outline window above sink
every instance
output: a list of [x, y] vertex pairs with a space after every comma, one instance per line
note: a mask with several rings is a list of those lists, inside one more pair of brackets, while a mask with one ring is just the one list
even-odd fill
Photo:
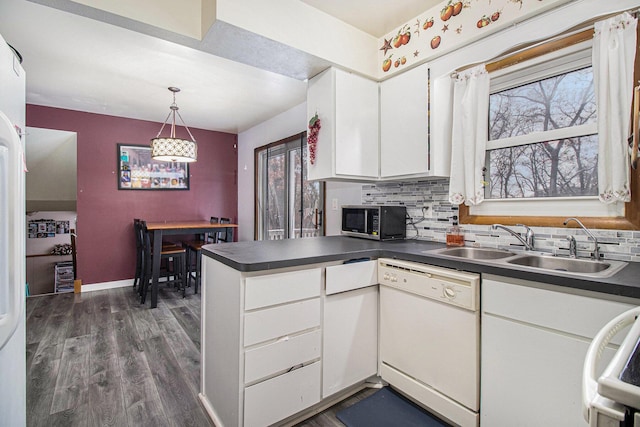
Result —
[[598, 201], [597, 174], [598, 152], [597, 113], [591, 62], [592, 40], [588, 40], [490, 73], [491, 85], [489, 116], [489, 139], [487, 143], [485, 179], [487, 183], [484, 202], [469, 209], [471, 215], [516, 215], [521, 216], [542, 215], [581, 215], [586, 211], [597, 217], [617, 217], [625, 214], [623, 203], [608, 205]]

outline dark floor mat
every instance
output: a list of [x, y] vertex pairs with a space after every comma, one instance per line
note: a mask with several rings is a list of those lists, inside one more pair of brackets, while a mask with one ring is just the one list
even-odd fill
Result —
[[388, 387], [384, 387], [379, 391], [357, 403], [341, 411], [336, 414], [337, 418], [348, 427], [448, 427], [448, 425], [427, 412]]

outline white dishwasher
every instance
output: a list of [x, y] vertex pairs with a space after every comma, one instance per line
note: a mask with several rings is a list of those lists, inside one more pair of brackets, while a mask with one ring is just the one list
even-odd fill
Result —
[[411, 262], [381, 258], [378, 262], [378, 278], [380, 285], [380, 376], [394, 387], [446, 420], [460, 426], [479, 426], [479, 354], [480, 332], [479, 295], [480, 275]]

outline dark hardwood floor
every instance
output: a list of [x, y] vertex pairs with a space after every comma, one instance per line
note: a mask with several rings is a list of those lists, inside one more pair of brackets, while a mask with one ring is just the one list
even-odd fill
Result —
[[336, 413], [354, 404], [378, 391], [376, 388], [365, 388], [346, 399], [336, 404], [324, 411], [296, 425], [295, 427], [344, 427], [344, 424], [336, 417]]
[[162, 287], [158, 308], [153, 310], [141, 305], [134, 291], [129, 287], [78, 294], [64, 294], [33, 297], [27, 299], [27, 426], [212, 426], [198, 401], [200, 362], [200, 295], [189, 295], [183, 300], [181, 293]]
[[[162, 286], [157, 309], [149, 309], [149, 305], [142, 306], [131, 287], [101, 291], [40, 296], [27, 298], [27, 423], [29, 427], [52, 426], [213, 426], [197, 399], [200, 381], [200, 325], [201, 303], [200, 295], [189, 294], [183, 299], [181, 293]], [[298, 425], [300, 427], [343, 426], [334, 413], [375, 392], [370, 388]]]

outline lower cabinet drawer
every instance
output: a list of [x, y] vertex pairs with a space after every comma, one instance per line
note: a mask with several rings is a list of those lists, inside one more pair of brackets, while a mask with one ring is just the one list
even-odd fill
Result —
[[252, 349], [245, 352], [245, 384], [253, 382], [289, 369], [297, 365], [319, 358], [321, 353], [321, 332], [319, 329], [314, 331], [292, 337], [285, 337], [273, 343]]
[[330, 266], [326, 268], [326, 295], [338, 293], [375, 285], [378, 283], [377, 270], [377, 261], [372, 260], [370, 261], [344, 264], [342, 265]]
[[290, 303], [285, 305], [253, 311], [245, 314], [244, 331], [244, 345], [245, 347], [288, 335], [316, 327], [320, 325], [320, 298], [313, 299], [299, 302]]
[[285, 303], [320, 296], [322, 281], [322, 272], [320, 268], [314, 268], [282, 273], [269, 274], [246, 278], [245, 283], [245, 310], [251, 310]]
[[244, 398], [244, 427], [263, 427], [288, 417], [313, 405], [320, 401], [320, 379], [321, 375], [320, 362], [316, 362], [282, 375], [246, 388]]

